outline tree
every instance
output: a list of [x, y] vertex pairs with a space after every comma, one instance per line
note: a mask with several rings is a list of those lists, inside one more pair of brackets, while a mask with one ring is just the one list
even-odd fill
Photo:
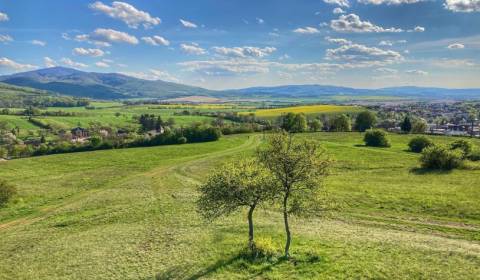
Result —
[[330, 122], [330, 131], [341, 132], [351, 131], [351, 122], [350, 118], [346, 115], [344, 114], [340, 114], [342, 115], [335, 116]]
[[310, 131], [314, 132], [321, 131], [323, 127], [323, 126], [322, 122], [318, 119], [313, 119], [315, 120], [310, 121], [308, 125], [309, 125], [309, 127]]
[[408, 144], [410, 152], [411, 151], [417, 153], [421, 153], [424, 149], [433, 145], [434, 145], [433, 141], [428, 138], [424, 136], [417, 136], [419, 137], [412, 138]]
[[266, 147], [262, 148], [257, 151], [257, 156], [260, 162], [271, 172], [276, 183], [277, 192], [277, 198], [281, 200], [286, 235], [285, 252], [285, 257], [289, 258], [289, 250], [291, 242], [291, 235], [289, 223], [289, 214], [306, 214], [310, 211], [315, 209], [318, 204], [314, 203], [319, 195], [323, 180], [326, 175], [331, 162], [326, 156], [325, 151], [319, 147], [317, 143], [312, 141], [294, 139], [290, 134], [283, 132], [271, 135], [267, 143]]
[[372, 129], [376, 124], [377, 120], [376, 116], [373, 112], [369, 111], [365, 111], [360, 113], [359, 113], [355, 121], [355, 126], [354, 124], [355, 129], [361, 132], [363, 132], [369, 129]]
[[426, 121], [422, 119], [418, 119], [414, 121], [411, 129], [411, 133], [418, 134], [426, 133], [424, 132], [426, 131], [428, 126]]
[[273, 198], [276, 189], [270, 173], [254, 159], [247, 159], [236, 162], [231, 162], [218, 169], [209, 176], [205, 184], [200, 187], [200, 197], [197, 202], [198, 210], [203, 217], [208, 220], [212, 220], [232, 213], [243, 207], [248, 207], [248, 217], [249, 232], [248, 245], [252, 252], [255, 248], [254, 241], [254, 235], [253, 212], [260, 204], [264, 203]]
[[450, 170], [458, 167], [462, 165], [463, 160], [462, 159], [462, 152], [457, 150], [452, 150], [445, 148], [447, 147], [434, 145], [424, 149], [421, 156], [420, 161], [423, 168], [432, 169], [437, 169]]
[[281, 128], [288, 132], [294, 133], [303, 132], [307, 130], [307, 121], [305, 116], [303, 113], [297, 114], [290, 112], [280, 117], [280, 124]]
[[463, 139], [459, 139], [450, 144], [450, 149], [453, 150], [457, 150], [461, 151], [462, 155], [462, 158], [467, 158], [470, 153], [472, 152], [473, 148], [473, 144], [469, 141]]
[[11, 198], [11, 197], [17, 193], [16, 188], [10, 185], [6, 182], [2, 180], [0, 180], [0, 207], [7, 203]]
[[387, 133], [385, 131], [377, 129], [373, 129], [375, 130], [369, 130], [365, 133], [364, 140], [366, 146], [377, 147], [389, 147], [391, 146], [389, 141], [387, 137]]
[[412, 125], [411, 120], [409, 116], [405, 116], [404, 120], [400, 123], [400, 127], [403, 132], [408, 133], [412, 130]]

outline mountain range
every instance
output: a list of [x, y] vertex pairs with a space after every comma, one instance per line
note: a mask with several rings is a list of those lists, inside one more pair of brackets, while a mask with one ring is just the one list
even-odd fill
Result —
[[158, 80], [154, 81], [140, 79], [117, 73], [105, 73], [85, 72], [63, 67], [53, 67], [32, 71], [0, 76], [0, 82], [13, 85], [45, 90], [65, 95], [77, 97], [86, 97], [96, 99], [131, 99], [135, 98], [168, 99], [192, 96], [201, 96], [230, 99], [266, 99], [289, 98], [314, 99], [338, 96], [351, 96], [355, 97], [370, 96], [400, 97], [409, 99], [434, 100], [451, 99], [455, 100], [470, 99], [480, 99], [480, 89], [453, 89], [426, 87], [394, 87], [375, 89], [362, 89], [323, 85], [291, 85], [271, 87], [255, 87], [240, 89], [217, 91], [175, 83]]

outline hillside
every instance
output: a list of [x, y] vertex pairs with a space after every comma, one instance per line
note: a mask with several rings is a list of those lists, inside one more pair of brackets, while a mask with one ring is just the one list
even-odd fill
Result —
[[66, 95], [80, 97], [87, 97], [95, 99], [115, 99], [138, 98], [172, 98], [184, 96], [212, 94], [212, 91], [200, 88], [158, 80], [156, 81], [144, 80], [116, 73], [103, 73], [85, 72], [73, 69], [61, 67], [53, 67], [44, 69], [26, 72], [5, 76], [0, 76], [0, 81], [4, 83], [20, 86], [24, 86], [57, 92]]
[[[293, 242], [292, 249], [293, 262], [274, 257], [268, 261], [250, 262], [241, 257], [248, 231], [245, 211], [212, 223], [202, 220], [196, 211], [197, 186], [209, 172], [225, 160], [251, 154], [261, 142], [262, 135], [243, 135], [224, 138], [217, 142], [175, 146], [115, 150], [48, 156], [0, 162], [0, 177], [18, 186], [18, 198], [0, 210], [0, 279], [281, 279], [473, 279], [480, 274], [480, 206], [480, 169], [463, 169], [450, 172], [414, 172], [419, 155], [404, 151], [411, 135], [392, 135], [392, 148], [384, 149], [362, 147], [362, 133], [306, 133], [295, 137], [306, 137], [319, 141], [336, 162], [326, 184], [326, 191], [339, 207], [325, 219], [320, 217], [298, 218], [292, 221]], [[281, 214], [274, 208], [269, 207], [255, 212], [255, 237], [259, 244], [280, 256], [284, 239]], [[436, 143], [448, 143], [454, 139], [446, 137], [434, 137]]]

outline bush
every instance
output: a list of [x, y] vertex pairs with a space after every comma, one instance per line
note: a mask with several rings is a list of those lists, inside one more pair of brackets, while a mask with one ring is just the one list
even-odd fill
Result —
[[177, 140], [177, 143], [180, 144], [186, 144], [187, 142], [187, 138], [182, 136], [183, 137], [179, 137]]
[[436, 145], [425, 148], [420, 159], [422, 167], [429, 169], [438, 169], [449, 170], [460, 167], [462, 163], [462, 153], [457, 150], [450, 150], [445, 147], [441, 146], [434, 146]]
[[377, 147], [389, 147], [391, 146], [389, 141], [387, 137], [388, 134], [385, 131], [376, 129], [374, 130], [369, 130], [365, 133], [364, 140], [366, 146]]
[[460, 139], [461, 140], [457, 140], [450, 144], [450, 149], [453, 150], [460, 150], [462, 153], [462, 158], [466, 159], [471, 152], [472, 152], [473, 148], [473, 147], [472, 143], [466, 140]]
[[428, 138], [424, 136], [421, 136], [411, 139], [408, 145], [409, 146], [409, 150], [416, 153], [420, 153], [426, 148], [434, 145], [434, 143]]
[[471, 152], [468, 156], [467, 158], [472, 161], [480, 161], [480, 150], [476, 150], [476, 151]]
[[11, 198], [13, 196], [16, 194], [16, 188], [8, 184], [4, 181], [0, 181], [0, 207], [7, 203]]

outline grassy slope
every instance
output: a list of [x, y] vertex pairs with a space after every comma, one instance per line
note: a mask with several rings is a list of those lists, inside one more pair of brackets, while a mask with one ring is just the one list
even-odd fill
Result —
[[[409, 136], [394, 136], [392, 149], [374, 149], [356, 145], [361, 143], [361, 135], [354, 133], [338, 134], [321, 133], [302, 135], [321, 141], [336, 160], [335, 168], [327, 183], [330, 195], [342, 204], [343, 208], [332, 214], [329, 219], [298, 219], [293, 222], [294, 241], [292, 250], [297, 262], [276, 261], [250, 264], [237, 256], [245, 242], [246, 230], [244, 213], [207, 225], [197, 216], [193, 203], [196, 197], [195, 186], [209, 170], [228, 158], [252, 152], [262, 136], [239, 136], [224, 138], [219, 142], [190, 145], [93, 152], [16, 160], [0, 164], [0, 176], [18, 185], [21, 197], [0, 212], [0, 278], [26, 279], [79, 278], [114, 279], [193, 279], [202, 277], [220, 279], [242, 278], [305, 279], [371, 278], [382, 279], [474, 279], [480, 272], [480, 189], [480, 170], [457, 170], [450, 173], [437, 174], [412, 172], [411, 168], [417, 164], [417, 155], [403, 151]], [[258, 240], [270, 240], [281, 251], [283, 237], [281, 217], [276, 211], [259, 209], [255, 216]], [[451, 138], [435, 137], [438, 142], [452, 141]]]

